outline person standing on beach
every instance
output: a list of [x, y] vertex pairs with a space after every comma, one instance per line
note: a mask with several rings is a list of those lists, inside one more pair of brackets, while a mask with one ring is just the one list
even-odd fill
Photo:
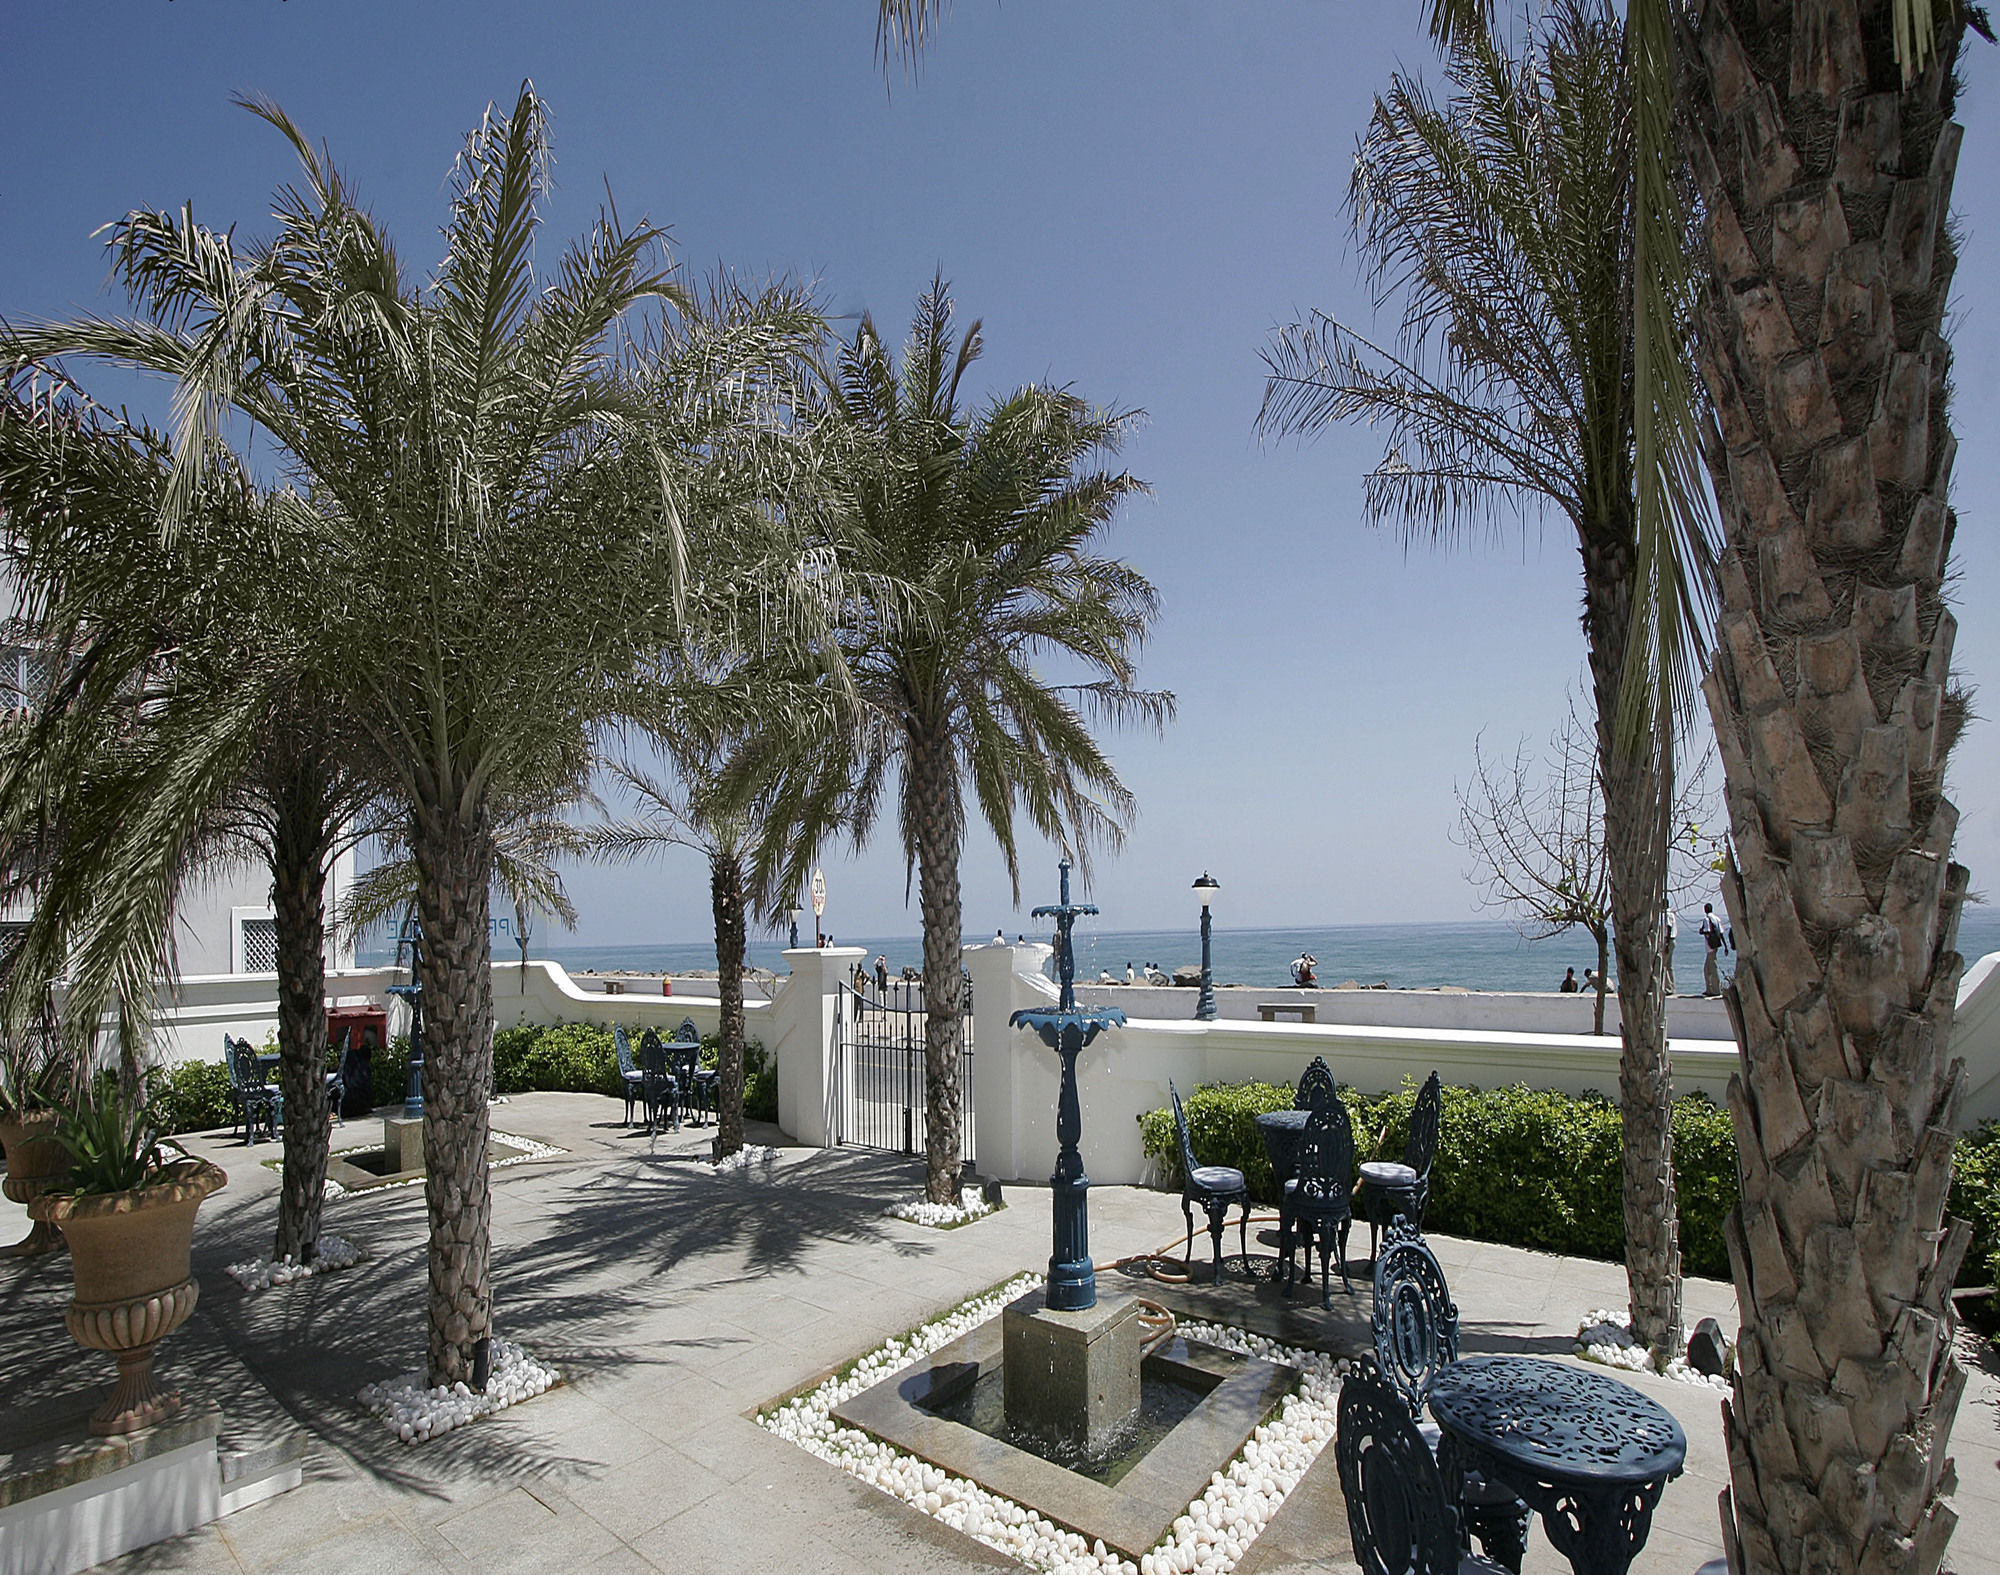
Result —
[[1662, 928], [1662, 954], [1665, 977], [1665, 993], [1669, 996], [1677, 994], [1673, 968], [1674, 952], [1677, 935], [1677, 915], [1670, 906], [1663, 911]]
[[1723, 927], [1714, 914], [1712, 904], [1704, 904], [1703, 917], [1698, 930], [1705, 942], [1704, 965], [1704, 997], [1715, 997], [1722, 993], [1719, 971], [1719, 953], [1727, 942]]

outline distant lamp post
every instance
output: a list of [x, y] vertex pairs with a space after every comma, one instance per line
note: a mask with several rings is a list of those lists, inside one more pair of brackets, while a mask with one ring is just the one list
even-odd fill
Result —
[[1216, 1018], [1217, 1010], [1213, 987], [1211, 959], [1211, 904], [1221, 885], [1205, 870], [1192, 885], [1201, 903], [1201, 983], [1195, 1014], [1197, 1020], [1210, 1021]]
[[790, 922], [789, 949], [797, 949], [799, 945], [799, 922], [803, 915], [804, 909], [795, 906], [788, 910], [788, 917]]

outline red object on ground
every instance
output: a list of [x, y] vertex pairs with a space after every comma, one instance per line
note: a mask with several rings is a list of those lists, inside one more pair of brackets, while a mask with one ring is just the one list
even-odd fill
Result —
[[672, 981], [671, 977], [663, 976], [661, 983], [663, 997], [670, 997], [672, 994]]
[[339, 1052], [342, 1033], [351, 1029], [355, 1045], [370, 1045], [372, 1049], [379, 1049], [389, 1044], [387, 1008], [372, 1006], [330, 1007], [326, 1011], [329, 1048]]

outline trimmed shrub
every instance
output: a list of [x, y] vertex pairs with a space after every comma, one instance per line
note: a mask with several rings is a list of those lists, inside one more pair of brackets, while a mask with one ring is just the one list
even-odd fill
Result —
[[759, 1040], [750, 1040], [745, 1047], [745, 1069], [744, 1112], [746, 1119], [775, 1123], [778, 1118], [778, 1089], [775, 1063]]
[[229, 1070], [222, 1060], [210, 1062], [192, 1061], [157, 1070], [148, 1081], [147, 1108], [163, 1135], [228, 1128], [238, 1119]]
[[[1618, 1260], [1623, 1254], [1621, 1171], [1622, 1122], [1616, 1107], [1598, 1095], [1572, 1096], [1518, 1086], [1492, 1091], [1447, 1086], [1443, 1098], [1439, 1151], [1433, 1169], [1425, 1224], [1441, 1232], [1571, 1255]], [[1701, 1095], [1677, 1099], [1673, 1113], [1683, 1267], [1688, 1274], [1728, 1278], [1721, 1220], [1736, 1199], [1735, 1149], [1728, 1114]], [[1256, 1200], [1274, 1203], [1273, 1179], [1255, 1115], [1292, 1106], [1295, 1091], [1279, 1084], [1205, 1085], [1183, 1098], [1197, 1158], [1243, 1170]], [[1417, 1089], [1414, 1085], [1371, 1099], [1345, 1086], [1340, 1089], [1356, 1134], [1357, 1159], [1401, 1157]], [[1171, 1111], [1160, 1108], [1140, 1117], [1145, 1153], [1161, 1160], [1170, 1189], [1182, 1185]]]

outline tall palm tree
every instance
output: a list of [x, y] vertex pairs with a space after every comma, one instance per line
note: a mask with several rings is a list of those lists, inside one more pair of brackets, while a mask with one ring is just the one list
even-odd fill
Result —
[[1949, 19], [1927, 64], [1898, 37], [1901, 5], [1762, 7], [1710, 0], [1686, 21], [1690, 142], [1709, 222], [1700, 360], [1715, 410], [1705, 438], [1726, 532], [1717, 649], [1705, 689], [1726, 774], [1732, 845], [1724, 890], [1741, 953], [1730, 1001], [1744, 1064], [1730, 1087], [1744, 1185], [1727, 1231], [1743, 1329], [1724, 1421], [1732, 1466], [1724, 1529], [1739, 1568], [1761, 1571], [1837, 1568], [1936, 1571], [1954, 1520], [1946, 1445], [1964, 1377], [1952, 1355], [1950, 1294], [1968, 1228], [1944, 1217], [1961, 1074], [1946, 1051], [1962, 964], [1954, 939], [1968, 873], [1950, 857], [1957, 813], [1942, 791], [1946, 760], [1967, 713], [1949, 668], [1956, 622], [1943, 597], [1953, 528], [1946, 302], [1958, 248], [1947, 218], [1961, 135], [1953, 117], [1961, 20]]
[[183, 212], [134, 211], [112, 229], [112, 249], [144, 315], [133, 323], [88, 321], [20, 333], [27, 353], [101, 356], [175, 379], [175, 461], [160, 513], [168, 531], [200, 481], [221, 413], [232, 407], [265, 434], [328, 522], [319, 554], [284, 566], [318, 598], [326, 630], [311, 654], [314, 668], [366, 731], [388, 788], [406, 809], [424, 939], [426, 1197], [430, 1221], [428, 1374], [431, 1384], [485, 1381], [492, 1328], [487, 1140], [493, 1013], [487, 931], [496, 805], [534, 785], [550, 759], [578, 749], [616, 706], [639, 657], [677, 630], [680, 552], [664, 455], [638, 490], [621, 460], [641, 410], [616, 373], [614, 332], [635, 305], [678, 295], [666, 276], [649, 268], [660, 234], [607, 216], [540, 277], [532, 260], [549, 160], [546, 109], [530, 83], [507, 115], [489, 112], [456, 160], [443, 260], [425, 288], [406, 284], [396, 254], [332, 165], [273, 104], [248, 105], [291, 141], [303, 180], [276, 195], [277, 236], [247, 250]]
[[[1608, 3], [1556, 0], [1515, 59], [1483, 28], [1461, 29], [1449, 49], [1450, 99], [1439, 103], [1418, 80], [1399, 75], [1377, 106], [1358, 153], [1349, 198], [1357, 240], [1379, 297], [1400, 297], [1401, 346], [1386, 351], [1325, 316], [1282, 330], [1265, 356], [1271, 373], [1259, 425], [1266, 433], [1314, 433], [1337, 421], [1386, 422], [1390, 454], [1365, 481], [1366, 514], [1415, 538], [1451, 543], [1500, 516], [1554, 510], [1571, 523], [1582, 563], [1583, 604], [1619, 983], [1626, 1259], [1634, 1329], [1661, 1365], [1679, 1350], [1681, 1325], [1660, 919], [1666, 900], [1673, 802], [1673, 677], [1689, 690], [1708, 549], [1701, 515], [1683, 502], [1677, 512], [1679, 573], [1649, 572], [1641, 536], [1630, 299], [1634, 258], [1632, 146], [1621, 27]], [[1635, 630], [1635, 609], [1651, 600], [1664, 606]]]
[[[892, 776], [903, 852], [917, 877], [925, 953], [927, 1197], [940, 1203], [958, 1199], [961, 1149], [962, 926], [959, 868], [969, 789], [1019, 891], [1015, 814], [1083, 859], [1094, 841], [1116, 846], [1134, 803], [1092, 731], [1093, 720], [1161, 725], [1173, 712], [1172, 695], [1134, 689], [1135, 659], [1158, 605], [1154, 587], [1129, 565], [1092, 550], [1121, 500], [1142, 488], [1130, 474], [1090, 468], [1098, 456], [1113, 454], [1136, 417], [1093, 410], [1069, 391], [1030, 384], [969, 412], [962, 383], [984, 348], [977, 322], [955, 339], [950, 292], [939, 276], [921, 298], [899, 364], [867, 317], [841, 349], [829, 396], [845, 439], [845, 516], [835, 548], [857, 588], [841, 636], [860, 711], [828, 706], [819, 732], [794, 727], [758, 761], [780, 814], [771, 816], [757, 864], [771, 890], [796, 890], [814, 848], [837, 829], [867, 839]], [[1083, 681], [1052, 683], [1032, 664], [1050, 657]], [[907, 600], [883, 600], [897, 586]]]
[[106, 414], [38, 369], [17, 373], [0, 403], [0, 516], [21, 611], [18, 637], [55, 657], [56, 678], [0, 754], [0, 837], [29, 853], [16, 870], [31, 883], [34, 909], [7, 1005], [18, 1018], [36, 1014], [47, 979], [66, 973], [71, 1032], [89, 1034], [113, 997], [128, 1036], [142, 1029], [157, 978], [171, 973], [172, 914], [181, 889], [205, 869], [251, 856], [271, 870], [278, 973], [280, 1075], [288, 1113], [274, 1257], [309, 1263], [316, 1252], [330, 1128], [324, 1008], [325, 886], [333, 859], [352, 841], [356, 812], [371, 793], [364, 743], [296, 661], [311, 611], [269, 575], [271, 565], [307, 543], [313, 521], [297, 500], [261, 496], [226, 456], [210, 470], [177, 534], [163, 539], [153, 525], [170, 470], [161, 441]]

